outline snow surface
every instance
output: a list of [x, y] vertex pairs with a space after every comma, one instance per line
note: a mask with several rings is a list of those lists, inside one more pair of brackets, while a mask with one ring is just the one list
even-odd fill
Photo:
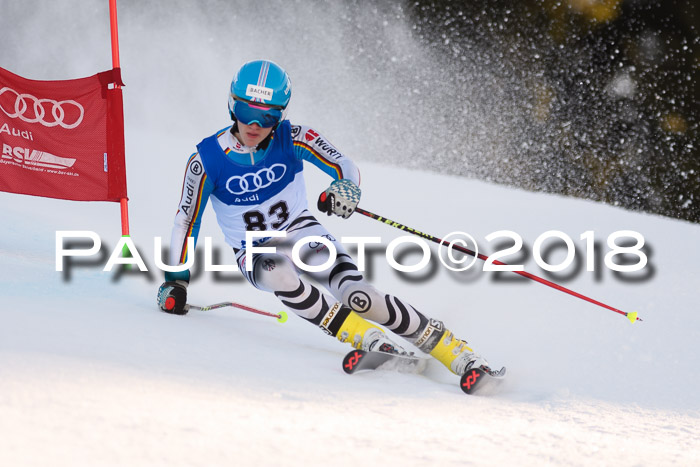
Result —
[[[72, 267], [69, 280], [54, 270], [55, 230], [94, 229], [115, 246], [117, 205], [71, 203], [3, 194], [6, 226], [0, 249], [3, 305], [0, 315], [0, 465], [182, 465], [348, 465], [372, 459], [387, 465], [465, 464], [582, 465], [692, 465], [700, 461], [698, 376], [697, 251], [692, 246], [700, 227], [571, 199], [522, 192], [474, 181], [364, 163], [364, 207], [440, 236], [458, 228], [480, 238], [503, 227], [519, 232], [528, 242], [547, 229], [557, 228], [574, 237], [588, 229], [604, 236], [619, 229], [637, 229], [652, 248], [653, 277], [637, 285], [619, 281], [606, 270], [598, 283], [583, 271], [565, 285], [624, 310], [638, 310], [644, 321], [632, 325], [624, 317], [540, 285], [493, 282], [483, 271], [466, 281], [448, 273], [442, 266], [432, 278], [409, 283], [391, 270], [380, 253], [372, 260], [374, 285], [403, 297], [425, 312], [444, 321], [494, 363], [508, 365], [509, 377], [503, 393], [492, 397], [469, 397], [460, 392], [455, 378], [437, 363], [423, 376], [379, 372], [346, 376], [339, 365], [348, 348], [293, 315], [287, 323], [233, 309], [193, 312], [183, 318], [158, 312], [154, 296], [161, 277], [153, 266], [153, 236], [168, 236], [170, 211], [157, 209], [157, 204], [172, 205], [172, 196], [149, 200], [150, 190], [133, 177], [131, 209], [133, 236], [152, 273], [121, 276], [100, 272], [106, 258], [99, 265]], [[190, 286], [190, 301], [203, 304], [232, 299], [275, 312], [281, 309], [275, 299], [240, 281], [215, 282], [211, 274], [204, 274]], [[386, 243], [402, 233], [369, 219], [357, 215], [347, 221], [328, 219], [325, 223], [338, 235], [377, 235]], [[327, 179], [312, 168], [307, 175], [312, 192], [323, 189]], [[216, 246], [226, 249], [210, 215], [205, 221]], [[176, 168], [158, 178], [157, 185], [177, 184]], [[541, 274], [530, 259], [528, 269]]]
[[[126, 78], [127, 158], [132, 236], [152, 272], [117, 275], [100, 271], [120, 235], [117, 204], [68, 202], [0, 193], [3, 214], [0, 267], [0, 466], [151, 465], [612, 465], [700, 465], [700, 378], [698, 292], [700, 276], [699, 226], [574, 199], [520, 191], [472, 180], [381, 165], [381, 153], [361, 153], [356, 127], [343, 127], [343, 112], [326, 113], [333, 96], [319, 104], [313, 86], [342, 95], [334, 82], [333, 54], [324, 62], [320, 47], [338, 47], [329, 30], [307, 30], [289, 40], [222, 57], [211, 45], [223, 36], [217, 28], [200, 35], [203, 18], [157, 23], [126, 8], [121, 12], [122, 60]], [[546, 230], [559, 229], [573, 238], [584, 260], [583, 232], [593, 230], [604, 254], [606, 237], [619, 229], [642, 232], [650, 249], [648, 276], [636, 282], [622, 281], [599, 263], [596, 273], [578, 271], [563, 285], [626, 311], [637, 311], [644, 321], [633, 324], [617, 314], [530, 281], [496, 281], [477, 267], [465, 274], [448, 273], [441, 265], [434, 274], [416, 273], [408, 279], [393, 272], [379, 253], [372, 256], [372, 282], [380, 289], [401, 296], [426, 314], [441, 320], [495, 364], [509, 367], [505, 390], [492, 397], [465, 397], [453, 376], [437, 363], [422, 376], [382, 372], [346, 376], [339, 365], [348, 348], [292, 315], [286, 324], [238, 310], [223, 309], [177, 317], [158, 312], [154, 298], [162, 276], [154, 267], [153, 237], [168, 238], [180, 191], [184, 162], [201, 138], [226, 125], [225, 91], [236, 64], [259, 54], [284, 62], [286, 53], [296, 81], [292, 121], [313, 125], [360, 162], [364, 208], [440, 237], [457, 229], [471, 233], [488, 253], [495, 250], [484, 237], [503, 228], [521, 234], [530, 253], [535, 239]], [[38, 14], [8, 39], [24, 44], [21, 55], [14, 41], [3, 52], [2, 66], [27, 77], [46, 80], [82, 76], [109, 68], [106, 23], [106, 6], [86, 8], [78, 19], [52, 2], [33, 1]], [[253, 289], [234, 274], [201, 274], [190, 287], [190, 302], [202, 305], [230, 299], [276, 312], [282, 308], [274, 297]], [[70, 268], [68, 275], [55, 271], [55, 231], [88, 229], [101, 235], [105, 248], [101, 259]], [[348, 220], [322, 218], [325, 225], [337, 236], [381, 236], [385, 245], [403, 233], [357, 214]], [[211, 212], [206, 212], [201, 235], [212, 237], [224, 260], [232, 260]], [[310, 166], [306, 173], [311, 198], [327, 186], [328, 178]], [[46, 42], [39, 33], [49, 17], [61, 40]], [[504, 259], [524, 261], [527, 271], [543, 275], [529, 254]], [[76, 59], [59, 67], [66, 50], [73, 50]], [[180, 50], [183, 34], [191, 42]], [[317, 66], [308, 68], [307, 53]]]

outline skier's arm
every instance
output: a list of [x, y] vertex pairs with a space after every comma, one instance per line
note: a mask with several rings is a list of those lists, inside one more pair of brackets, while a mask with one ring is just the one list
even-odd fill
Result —
[[339, 151], [325, 138], [312, 128], [305, 126], [293, 126], [292, 129], [294, 152], [299, 160], [305, 160], [316, 166], [336, 180], [345, 179], [349, 180], [359, 187], [360, 184], [360, 173], [358, 168], [351, 159], [345, 156]]
[[309, 161], [334, 178], [329, 188], [320, 195], [317, 205], [320, 211], [346, 218], [352, 214], [360, 199], [361, 191], [359, 187], [360, 181], [360, 175], [359, 170], [352, 160], [342, 154], [322, 136], [312, 128], [303, 126], [295, 126], [292, 131], [294, 148], [295, 153], [299, 159]]
[[[194, 251], [188, 251], [188, 238], [193, 236], [195, 244], [198, 236], [202, 215], [213, 187], [204, 171], [199, 154], [195, 152], [188, 161], [184, 179], [181, 197], [171, 236], [169, 265], [179, 265], [185, 263], [189, 255], [194, 255]], [[160, 309], [168, 313], [181, 315], [186, 314], [187, 290], [190, 277], [190, 270], [175, 272], [165, 272], [165, 281], [159, 288], [157, 299]]]
[[[195, 152], [188, 161], [182, 187], [182, 192], [171, 235], [169, 265], [177, 265], [185, 263], [189, 255], [193, 255], [195, 251], [188, 251], [188, 238], [193, 237], [196, 244], [201, 222], [201, 219], [210, 195], [213, 189], [213, 185], [206, 175], [199, 154]], [[189, 269], [181, 272], [165, 272], [166, 281], [180, 280], [189, 281]]]

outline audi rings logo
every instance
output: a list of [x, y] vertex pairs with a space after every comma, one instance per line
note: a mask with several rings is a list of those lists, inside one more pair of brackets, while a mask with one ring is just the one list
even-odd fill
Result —
[[286, 172], [286, 166], [282, 164], [278, 163], [266, 168], [264, 168], [254, 173], [249, 173], [242, 176], [234, 176], [228, 179], [226, 187], [229, 192], [235, 195], [241, 195], [247, 193], [252, 193], [269, 186], [273, 183], [281, 180]]
[[[57, 101], [44, 98], [40, 99], [30, 94], [24, 93], [21, 94], [14, 90], [8, 87], [0, 88], [0, 109], [10, 118], [18, 118], [28, 123], [39, 123], [47, 127], [61, 126], [66, 129], [72, 129], [76, 127], [83, 121], [84, 113], [84, 107], [74, 100]], [[7, 93], [14, 96], [14, 107], [10, 103], [11, 99], [1, 99], [1, 97]], [[49, 116], [47, 110], [50, 106], [50, 114]], [[10, 107], [9, 111], [5, 106]]]

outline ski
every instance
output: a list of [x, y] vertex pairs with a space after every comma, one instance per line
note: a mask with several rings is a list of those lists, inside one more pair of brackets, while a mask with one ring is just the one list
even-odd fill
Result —
[[[425, 369], [429, 358], [412, 355], [395, 354], [377, 351], [352, 350], [343, 358], [343, 370], [348, 374], [353, 374], [360, 371], [379, 370], [391, 370], [406, 373], [412, 373], [421, 374]], [[495, 393], [505, 378], [507, 368], [503, 367], [499, 370], [491, 370], [485, 367], [470, 369], [460, 377], [460, 387], [464, 393], [472, 395], [487, 395]]]
[[411, 355], [396, 354], [378, 351], [353, 350], [346, 355], [343, 360], [343, 370], [348, 374], [352, 374], [359, 371], [370, 370], [392, 370], [405, 373], [420, 373], [425, 369], [427, 358]]
[[495, 393], [505, 378], [506, 368], [503, 367], [499, 370], [491, 370], [487, 368], [476, 368], [470, 369], [460, 377], [460, 388], [467, 394], [485, 395]]

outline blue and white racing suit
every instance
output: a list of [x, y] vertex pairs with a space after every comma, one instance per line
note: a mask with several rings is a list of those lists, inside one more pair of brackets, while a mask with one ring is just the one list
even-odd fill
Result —
[[[335, 302], [340, 301], [364, 317], [384, 326], [414, 342], [428, 324], [427, 318], [408, 304], [393, 296], [378, 291], [366, 281], [341, 243], [327, 231], [309, 211], [303, 174], [304, 160], [311, 163], [335, 179], [349, 179], [359, 186], [360, 174], [355, 164], [311, 127], [292, 125], [286, 119], [275, 129], [270, 138], [257, 148], [246, 148], [234, 135], [230, 126], [203, 140], [187, 163], [180, 202], [171, 237], [170, 264], [183, 264], [192, 252], [188, 251], [187, 237], [197, 238], [204, 209], [210, 200], [226, 242], [234, 249], [239, 268], [251, 284], [259, 289], [274, 293], [286, 307], [305, 319], [317, 324]], [[336, 261], [322, 272], [304, 272], [293, 264], [291, 251], [297, 240], [309, 236], [321, 236], [332, 242], [337, 252]], [[276, 253], [252, 254], [252, 271], [246, 271], [246, 231], [286, 231], [286, 238], [260, 238], [260, 246], [276, 246]], [[316, 242], [305, 244], [299, 253], [305, 264], [312, 266], [324, 265], [329, 256], [328, 248]], [[166, 272], [166, 280], [189, 279], [189, 270], [178, 273]], [[302, 274], [307, 274], [326, 287], [330, 296], [302, 278]]]

